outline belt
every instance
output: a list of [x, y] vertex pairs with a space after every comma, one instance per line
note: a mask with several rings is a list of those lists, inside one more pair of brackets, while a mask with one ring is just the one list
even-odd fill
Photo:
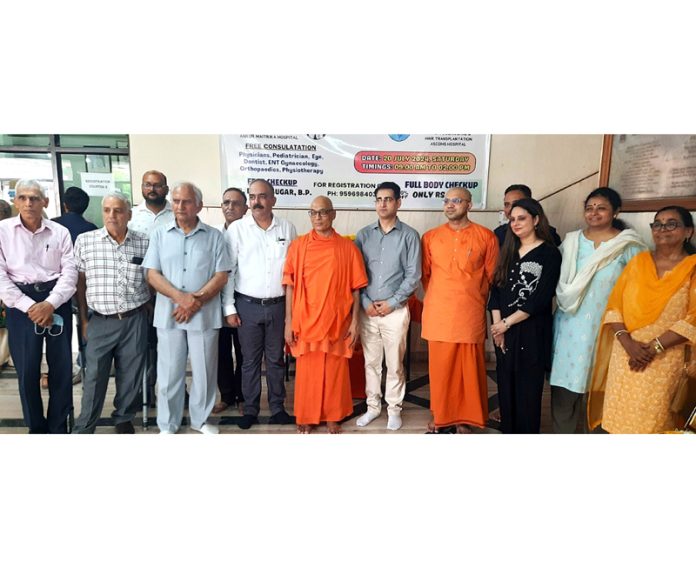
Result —
[[14, 283], [22, 292], [42, 292], [51, 291], [55, 286], [57, 279], [47, 282], [25, 283]]
[[250, 303], [258, 304], [264, 306], [277, 304], [285, 301], [285, 296], [283, 296], [272, 298], [263, 298], [263, 299], [252, 297], [238, 292], [234, 292], [235, 298], [240, 298]]
[[102, 314], [95, 311], [94, 310], [93, 315], [106, 319], [119, 319], [119, 320], [130, 317], [130, 316], [134, 315], [143, 310], [143, 305], [136, 308], [125, 312], [114, 314]]

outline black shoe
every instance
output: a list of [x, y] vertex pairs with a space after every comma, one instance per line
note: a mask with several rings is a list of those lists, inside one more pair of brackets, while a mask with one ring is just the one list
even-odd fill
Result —
[[129, 422], [123, 422], [115, 424], [115, 429], [117, 434], [134, 434], [135, 430], [132, 422], [128, 421]]
[[239, 420], [238, 425], [240, 428], [245, 430], [250, 429], [253, 424], [258, 424], [258, 420], [256, 416], [250, 415], [243, 415]]
[[269, 421], [270, 424], [286, 425], [296, 423], [293, 417], [289, 416], [285, 410], [281, 410], [272, 416]]

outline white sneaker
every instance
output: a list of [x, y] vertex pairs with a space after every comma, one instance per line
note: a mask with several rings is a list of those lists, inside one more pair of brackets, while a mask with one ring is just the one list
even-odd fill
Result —
[[388, 415], [387, 430], [399, 430], [402, 426], [402, 420], [400, 415]]
[[379, 417], [380, 414], [375, 412], [371, 410], [369, 410], [357, 419], [356, 424], [357, 426], [362, 427], [366, 426], [374, 420]]
[[174, 434], [176, 433], [168, 429], [164, 430], [160, 430], [160, 432], [158, 432], [162, 435], [167, 434]]
[[219, 434], [219, 428], [211, 424], [205, 423], [199, 428], [191, 426], [191, 429], [199, 432], [203, 434]]

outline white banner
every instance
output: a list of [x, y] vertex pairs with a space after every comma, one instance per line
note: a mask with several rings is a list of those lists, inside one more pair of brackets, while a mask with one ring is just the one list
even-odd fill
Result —
[[246, 189], [252, 180], [262, 178], [269, 180], [276, 190], [277, 207], [306, 208], [317, 195], [328, 195], [336, 208], [374, 209], [374, 187], [384, 181], [395, 181], [402, 189], [402, 210], [442, 210], [442, 198], [450, 187], [465, 187], [472, 192], [474, 208], [484, 208], [486, 201], [490, 135], [453, 134], [329, 135], [317, 134], [281, 135], [242, 134], [221, 136], [221, 148], [224, 186]]

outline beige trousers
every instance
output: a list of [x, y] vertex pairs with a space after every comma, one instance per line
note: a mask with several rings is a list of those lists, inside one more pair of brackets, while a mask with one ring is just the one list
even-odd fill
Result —
[[406, 349], [407, 333], [410, 320], [408, 306], [404, 306], [383, 317], [370, 317], [361, 308], [360, 319], [360, 332], [365, 361], [366, 389], [368, 411], [380, 413], [382, 393], [381, 389], [382, 369], [383, 359], [386, 363], [385, 399], [387, 403], [389, 415], [400, 415], [405, 392], [405, 377], [403, 365], [403, 360]]

